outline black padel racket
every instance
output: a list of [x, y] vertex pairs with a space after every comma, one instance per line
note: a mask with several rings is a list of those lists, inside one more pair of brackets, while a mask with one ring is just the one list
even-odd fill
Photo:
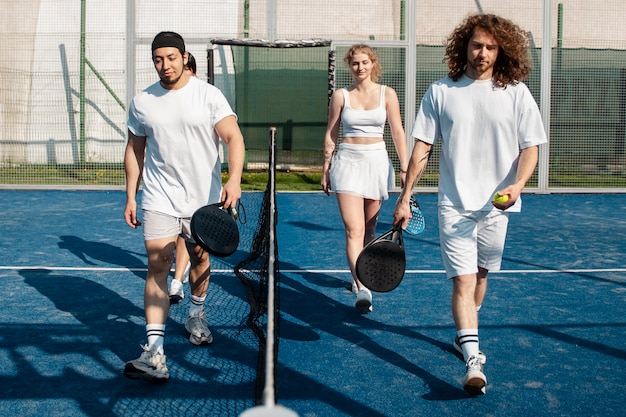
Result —
[[223, 202], [204, 206], [195, 211], [191, 219], [190, 227], [192, 235], [196, 243], [211, 254], [220, 257], [227, 257], [236, 251], [239, 243], [239, 230], [231, 210], [229, 209], [222, 209]]
[[396, 288], [400, 283], [404, 276], [406, 265], [406, 257], [403, 243], [401, 221], [390, 230], [384, 233], [364, 247], [359, 256], [356, 263], [356, 273], [357, 277], [362, 284], [372, 291], [379, 292], [388, 292]]

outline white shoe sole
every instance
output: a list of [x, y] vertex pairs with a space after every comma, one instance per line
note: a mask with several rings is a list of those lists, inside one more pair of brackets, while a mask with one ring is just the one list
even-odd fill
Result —
[[[486, 377], [483, 375], [477, 375], [469, 377], [464, 377], [463, 388], [469, 395], [473, 396], [484, 395], [486, 392]], [[467, 380], [464, 379], [467, 378]]]

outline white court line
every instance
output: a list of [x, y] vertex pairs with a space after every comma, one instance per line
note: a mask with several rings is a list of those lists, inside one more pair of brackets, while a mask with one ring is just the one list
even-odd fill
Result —
[[[0, 270], [39, 270], [62, 271], [81, 271], [104, 272], [117, 272], [121, 271], [140, 272], [146, 272], [147, 268], [100, 267], [63, 267], [41, 266], [0, 266]], [[585, 269], [553, 269], [503, 270], [490, 272], [493, 274], [519, 274], [523, 273], [528, 274], [573, 273], [607, 273], [611, 272], [620, 273], [626, 273], [626, 268], [600, 268], [596, 269], [590, 268]], [[280, 273], [310, 273], [314, 274], [331, 273], [349, 273], [350, 271], [346, 269], [281, 269]], [[444, 274], [445, 270], [406, 270], [405, 274]], [[220, 273], [227, 273], [232, 272], [232, 269], [215, 269], [211, 272]]]
[[[608, 268], [604, 269], [600, 268], [601, 269], [540, 269], [518, 270], [503, 270], [490, 272], [490, 274], [508, 274], [531, 273], [543, 274], [550, 273], [602, 273], [613, 272], [624, 273], [626, 272], [626, 268]], [[285, 273], [299, 273], [303, 272], [312, 273], [349, 273], [349, 270], [317, 270], [313, 269], [297, 270], [282, 270], [281, 268], [280, 272]], [[406, 270], [404, 274], [444, 274], [445, 270]]]
[[[0, 266], [0, 270], [37, 270], [60, 271], [80, 271], [103, 272], [147, 272], [147, 268], [134, 268], [112, 267], [63, 267], [41, 266]], [[222, 273], [227, 273], [232, 272], [232, 269], [215, 269], [211, 272]], [[170, 272], [174, 272], [173, 268]]]

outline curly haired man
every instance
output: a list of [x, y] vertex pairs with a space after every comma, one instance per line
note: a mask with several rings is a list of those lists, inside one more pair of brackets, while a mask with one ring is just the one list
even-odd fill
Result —
[[[447, 40], [446, 53], [449, 75], [432, 84], [422, 99], [412, 133], [415, 143], [409, 164], [406, 181], [394, 212], [394, 223], [403, 219], [405, 224], [411, 216], [409, 202], [414, 184], [418, 182], [427, 164], [433, 146], [438, 139], [441, 144], [438, 195], [439, 234], [442, 257], [447, 276], [452, 282], [451, 308], [456, 330], [453, 346], [464, 357], [466, 373], [462, 381], [463, 387], [471, 396], [485, 394], [487, 381], [484, 371], [486, 356], [479, 350], [478, 313], [486, 295], [488, 272], [500, 270], [507, 230], [509, 213], [521, 211], [521, 192], [534, 172], [538, 159], [538, 146], [547, 141], [538, 106], [523, 81], [531, 70], [526, 33], [510, 20], [491, 14], [479, 14], [467, 17], [452, 33]], [[509, 197], [506, 202], [493, 201], [496, 194]]]

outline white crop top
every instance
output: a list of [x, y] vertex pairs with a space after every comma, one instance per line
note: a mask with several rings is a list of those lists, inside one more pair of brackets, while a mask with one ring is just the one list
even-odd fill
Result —
[[341, 115], [341, 120], [343, 127], [343, 137], [363, 137], [382, 138], [384, 133], [384, 128], [387, 116], [385, 102], [385, 86], [383, 85], [380, 92], [379, 107], [371, 110], [355, 110], [350, 107], [349, 94], [347, 89], [342, 88], [344, 99], [344, 104]]

